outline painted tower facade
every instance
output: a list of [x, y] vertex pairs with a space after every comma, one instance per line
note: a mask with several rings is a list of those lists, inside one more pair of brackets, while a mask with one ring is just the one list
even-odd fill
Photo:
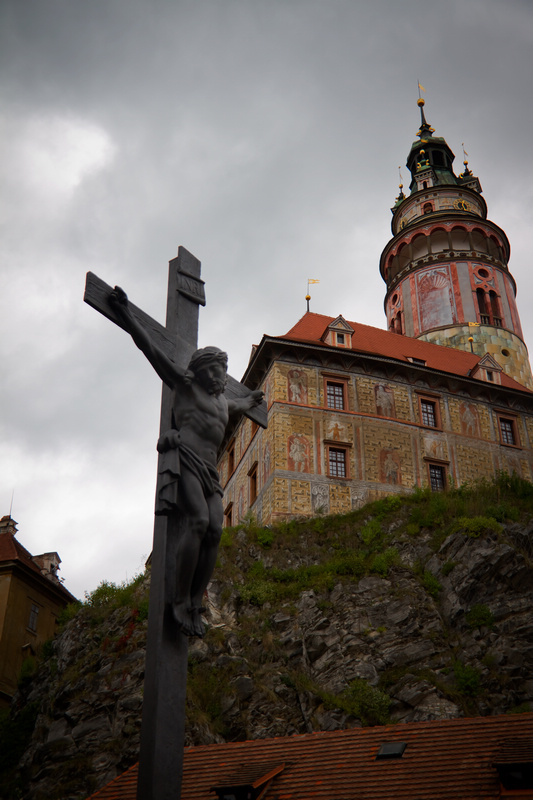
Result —
[[264, 336], [254, 350], [242, 381], [251, 389], [263, 389], [268, 408], [268, 427], [265, 431], [244, 418], [230, 429], [218, 465], [224, 493], [225, 524], [230, 527], [250, 514], [263, 525], [293, 517], [346, 512], [374, 499], [427, 486], [434, 490], [492, 478], [502, 470], [533, 481], [533, 382], [515, 301], [515, 283], [508, 269], [510, 247], [504, 231], [489, 220], [479, 181], [466, 166], [460, 176], [453, 174], [453, 154], [444, 139], [434, 136], [420, 101], [421, 127], [407, 161], [412, 176], [408, 198], [401, 191], [393, 210], [392, 237], [382, 253], [380, 269], [387, 286], [385, 302], [389, 330], [371, 327], [338, 316], [326, 316], [308, 311], [285, 335]]
[[384, 248], [380, 262], [380, 272], [387, 286], [385, 308], [389, 330], [414, 338], [492, 358], [502, 371], [533, 390], [533, 379], [516, 304], [516, 284], [508, 268], [510, 245], [503, 230], [487, 218], [487, 206], [481, 194], [481, 185], [464, 160], [464, 171], [457, 177], [453, 170], [454, 155], [444, 139], [435, 135], [424, 114], [424, 100], [420, 98], [421, 125], [407, 159], [407, 166], [411, 174], [410, 193], [405, 197], [402, 184], [393, 209], [392, 229], [393, 237]]

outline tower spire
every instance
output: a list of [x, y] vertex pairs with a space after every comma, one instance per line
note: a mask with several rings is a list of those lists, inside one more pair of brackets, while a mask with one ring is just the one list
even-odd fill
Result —
[[407, 197], [401, 189], [392, 210], [392, 238], [382, 253], [380, 269], [387, 286], [385, 305], [389, 329], [416, 338], [457, 349], [471, 351], [471, 326], [476, 325], [476, 351], [483, 350], [509, 375], [524, 385], [533, 388], [533, 379], [515, 300], [516, 285], [508, 266], [510, 247], [504, 231], [487, 218], [487, 206], [481, 194], [481, 183], [468, 167], [467, 154], [463, 144], [464, 171], [458, 176], [453, 171], [454, 155], [444, 138], [435, 135], [425, 116], [425, 100], [420, 96], [417, 101], [421, 117], [420, 129], [408, 155], [407, 166], [412, 175]]

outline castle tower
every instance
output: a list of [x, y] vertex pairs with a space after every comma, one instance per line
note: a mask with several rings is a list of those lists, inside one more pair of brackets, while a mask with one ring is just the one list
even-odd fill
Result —
[[528, 388], [533, 389], [533, 379], [516, 304], [516, 284], [508, 268], [510, 245], [503, 230], [487, 218], [487, 206], [481, 194], [481, 185], [464, 160], [464, 171], [457, 177], [453, 170], [454, 155], [444, 139], [434, 135], [434, 130], [425, 120], [423, 99], [419, 99], [421, 125], [407, 159], [407, 166], [411, 174], [410, 193], [405, 197], [402, 184], [392, 212], [392, 238], [382, 252], [379, 269], [387, 287], [384, 305], [390, 331], [484, 356], [495, 365], [495, 375], [500, 369]]

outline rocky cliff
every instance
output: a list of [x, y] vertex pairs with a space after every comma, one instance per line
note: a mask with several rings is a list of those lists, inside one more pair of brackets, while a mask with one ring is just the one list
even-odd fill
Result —
[[[518, 479], [502, 475], [496, 483], [436, 495], [421, 491], [406, 497], [394, 496], [344, 516], [290, 522], [273, 529], [257, 528], [252, 521], [224, 532], [214, 581], [209, 588], [208, 635], [190, 644], [187, 739], [190, 744], [277, 736], [319, 730], [470, 715], [487, 715], [533, 709], [533, 486]], [[3, 730], [20, 764], [15, 771], [4, 764], [4, 798], [81, 800], [133, 763], [138, 755], [149, 575], [124, 588], [102, 584], [44, 651], [33, 675], [25, 677]]]

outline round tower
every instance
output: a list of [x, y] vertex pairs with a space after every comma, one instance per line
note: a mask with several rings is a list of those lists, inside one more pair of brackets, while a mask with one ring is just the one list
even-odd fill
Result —
[[380, 271], [387, 287], [384, 303], [389, 329], [395, 332], [453, 348], [472, 351], [481, 356], [489, 353], [507, 374], [532, 390], [533, 380], [516, 304], [516, 284], [508, 268], [510, 246], [504, 231], [487, 218], [487, 209], [479, 180], [472, 173], [465, 158], [463, 172], [457, 177], [453, 171], [454, 155], [444, 138], [434, 136], [434, 130], [425, 120], [423, 99], [418, 99], [422, 123], [406, 160], [411, 177], [408, 197], [404, 195], [402, 183], [392, 211], [392, 238], [383, 250], [380, 261]]

